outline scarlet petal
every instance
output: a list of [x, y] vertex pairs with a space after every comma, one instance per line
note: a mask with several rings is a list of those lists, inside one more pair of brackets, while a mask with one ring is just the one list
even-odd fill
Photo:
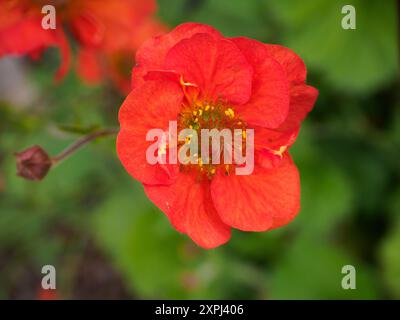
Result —
[[157, 164], [153, 165], [149, 164], [146, 158], [146, 149], [155, 142], [146, 141], [146, 135], [150, 129], [157, 129], [168, 130], [169, 120], [176, 120], [181, 107], [183, 95], [179, 85], [168, 81], [148, 81], [142, 86], [132, 91], [125, 100], [119, 112], [119, 118], [121, 129], [117, 139], [117, 152], [120, 159], [125, 168], [133, 177], [142, 182], [148, 184], [167, 184], [173, 181], [177, 173], [177, 165], [163, 165]]
[[211, 185], [211, 192], [213, 201], [216, 209], [223, 222], [230, 226], [241, 230], [250, 231], [264, 231], [269, 229], [281, 220], [288, 222], [293, 219], [299, 210], [300, 198], [300, 190], [299, 175], [296, 167], [288, 155], [280, 164], [279, 166], [272, 169], [266, 169], [256, 165], [254, 172], [250, 175], [243, 176], [232, 174], [226, 176], [222, 174], [214, 176]]
[[169, 50], [181, 40], [189, 38], [198, 33], [207, 33], [214, 37], [221, 37], [221, 35], [218, 31], [211, 27], [206, 25], [195, 23], [185, 23], [178, 26], [169, 33], [152, 38], [143, 43], [143, 45], [137, 50], [136, 57], [136, 61], [138, 66], [133, 69], [132, 86], [140, 85], [143, 81], [142, 77], [150, 70], [161, 69], [164, 65], [166, 56]]
[[99, 56], [96, 51], [90, 49], [84, 48], [78, 51], [78, 65], [77, 69], [79, 76], [83, 78], [86, 82], [91, 83], [96, 83], [102, 79], [103, 75], [101, 63]]
[[290, 105], [287, 119], [285, 121], [279, 129], [280, 131], [289, 130], [294, 130], [299, 126], [306, 116], [312, 109], [316, 101], [318, 94], [318, 90], [305, 84], [306, 76], [307, 73], [305, 64], [300, 57], [291, 50], [283, 46], [266, 44], [267, 49], [269, 54], [285, 68], [290, 85]]
[[235, 43], [252, 66], [254, 71], [251, 98], [245, 105], [237, 106], [237, 111], [248, 124], [262, 126], [270, 128], [276, 128], [284, 121], [287, 115], [289, 107], [289, 93], [288, 80], [284, 69], [275, 59], [271, 58], [266, 47], [262, 42], [242, 37], [230, 39]]
[[285, 68], [287, 74], [288, 80], [292, 83], [304, 82], [306, 79], [306, 73], [307, 75], [306, 67], [302, 59], [295, 53], [291, 50], [285, 47], [279, 45], [265, 44], [266, 47], [269, 54]]
[[181, 173], [174, 184], [167, 186], [151, 186], [145, 185], [145, 190], [147, 195], [168, 217], [175, 228], [179, 231], [185, 233], [195, 242], [201, 247], [209, 249], [219, 246], [227, 242], [230, 237], [230, 228], [221, 221], [213, 205], [211, 198], [210, 189], [208, 181], [202, 182], [197, 182], [195, 176]]
[[286, 119], [279, 129], [280, 131], [293, 130], [300, 126], [302, 121], [304, 120], [307, 115], [313, 108], [315, 103], [318, 96], [318, 90], [311, 86], [302, 83], [302, 84], [293, 85], [290, 90], [290, 104], [289, 111], [288, 115]]
[[88, 0], [84, 1], [69, 1], [68, 8], [71, 30], [81, 45], [99, 48], [108, 52], [131, 48], [132, 43], [136, 41], [136, 31], [144, 21], [155, 9], [156, 5], [154, 0], [139, 1], [125, 0], [116, 1], [110, 0], [97, 1], [95, 0]]
[[68, 41], [64, 32], [61, 28], [56, 31], [56, 44], [58, 47], [60, 51], [60, 56], [61, 62], [55, 77], [57, 81], [59, 81], [64, 78], [67, 73], [69, 70], [71, 62], [71, 52]]
[[[20, 19], [13, 20], [13, 24], [4, 26], [0, 26], [0, 57], [4, 55], [20, 55], [31, 54], [34, 56], [41, 52], [48, 47], [55, 46], [60, 49], [61, 57], [61, 63], [56, 75], [56, 79], [59, 80], [64, 77], [69, 69], [70, 63], [70, 48], [64, 32], [62, 28], [54, 30], [50, 29], [46, 30], [42, 28], [41, 21], [42, 17], [28, 17], [21, 16]], [[18, 12], [15, 11], [10, 13], [15, 16]], [[17, 8], [13, 10], [19, 10]]]
[[256, 155], [255, 153], [256, 161], [259, 165], [265, 168], [271, 168], [279, 165], [283, 158], [286, 154], [290, 146], [296, 141], [300, 128], [300, 126], [292, 130], [283, 131], [268, 129], [260, 127], [255, 127], [255, 147]]
[[28, 18], [24, 19], [22, 16], [22, 19], [14, 24], [0, 29], [0, 56], [7, 54], [18, 55], [26, 54], [49, 47], [55, 43], [55, 34], [54, 30], [44, 30], [41, 26], [41, 18]]
[[198, 33], [206, 33], [213, 37], [218, 38], [222, 36], [220, 32], [210, 26], [197, 23], [185, 23], [178, 26], [173, 30], [167, 34], [158, 36], [151, 39], [147, 40], [137, 52], [136, 59], [138, 63], [149, 69], [157, 69], [163, 66], [165, 61], [166, 56], [169, 50], [179, 42], [184, 39], [189, 38]]
[[217, 39], [207, 34], [197, 34], [189, 39], [182, 40], [169, 51], [166, 59], [165, 68], [176, 72], [182, 75], [185, 81], [196, 84], [199, 88], [202, 94], [202, 98], [215, 100], [220, 97], [234, 104], [243, 104], [249, 100], [251, 92], [253, 69], [244, 56], [232, 41], [225, 39]]
[[255, 127], [254, 130], [255, 141], [254, 142], [255, 146], [255, 150], [258, 151], [263, 149], [267, 149], [278, 150], [282, 146], [290, 147], [294, 143], [297, 138], [300, 129], [299, 127], [292, 131], [287, 131], [283, 132], [271, 129], [268, 129], [260, 127]]
[[105, 27], [101, 21], [99, 21], [98, 17], [90, 11], [89, 13], [87, 9], [82, 13], [76, 16], [71, 22], [71, 28], [74, 35], [81, 45], [93, 47], [99, 46], [104, 39]]

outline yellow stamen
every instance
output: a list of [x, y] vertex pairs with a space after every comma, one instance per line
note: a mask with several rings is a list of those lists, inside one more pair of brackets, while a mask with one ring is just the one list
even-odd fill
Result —
[[191, 140], [191, 137], [194, 135], [189, 134], [191, 135], [186, 136], [185, 141], [186, 144], [190, 144]]
[[180, 84], [183, 86], [188, 86], [197, 87], [197, 85], [192, 83], [186, 82], [184, 80], [182, 76], [180, 78]]
[[287, 150], [287, 146], [282, 146], [278, 149], [280, 150], [272, 150], [272, 153], [275, 155], [279, 156], [281, 158], [283, 157], [283, 153]]
[[201, 108], [198, 112], [199, 114], [200, 117], [202, 115], [203, 111]]
[[205, 111], [208, 111], [210, 109], [210, 105], [207, 104], [205, 107]]
[[213, 168], [211, 170], [211, 174], [215, 174], [216, 170], [217, 169]]
[[193, 115], [197, 115], [197, 111], [195, 109], [193, 112]]
[[227, 108], [229, 109], [225, 110], [225, 115], [226, 115], [231, 118], [234, 118], [234, 114], [235, 116], [233, 109], [231, 108]]

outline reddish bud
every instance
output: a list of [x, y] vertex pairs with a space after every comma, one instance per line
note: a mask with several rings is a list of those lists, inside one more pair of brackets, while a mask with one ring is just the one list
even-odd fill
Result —
[[47, 174], [52, 165], [51, 159], [47, 153], [39, 146], [35, 145], [21, 152], [15, 154], [16, 157], [17, 175], [24, 178], [29, 180], [33, 180], [37, 181], [43, 179]]

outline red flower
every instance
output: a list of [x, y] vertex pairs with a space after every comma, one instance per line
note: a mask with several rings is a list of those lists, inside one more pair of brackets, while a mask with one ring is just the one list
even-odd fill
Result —
[[[136, 60], [138, 64], [133, 70], [133, 89], [121, 107], [119, 117], [121, 128], [117, 141], [117, 151], [122, 164], [131, 175], [143, 183], [147, 195], [168, 217], [173, 226], [190, 237], [199, 245], [205, 248], [212, 248], [229, 241], [231, 227], [246, 231], [265, 231], [285, 225], [295, 217], [300, 207], [300, 188], [298, 171], [287, 151], [296, 138], [301, 122], [313, 107], [318, 93], [316, 89], [305, 84], [307, 70], [302, 60], [290, 50], [278, 45], [269, 45], [247, 38], [226, 38], [210, 26], [191, 23], [186, 23], [179, 26], [170, 33], [150, 39], [137, 51]], [[146, 150], [153, 143], [146, 141], [146, 133], [155, 127], [167, 130], [169, 121], [177, 119], [178, 129], [192, 124], [195, 129], [221, 127], [209, 118], [216, 116], [231, 128], [252, 128], [255, 134], [255, 168], [251, 175], [234, 175], [233, 165], [174, 164], [160, 164], [150, 165], [146, 160]]]
[[23, 55], [27, 54], [36, 56], [43, 50], [51, 46], [59, 47], [62, 54], [62, 63], [57, 75], [58, 79], [63, 77], [68, 70], [70, 62], [70, 50], [64, 31], [68, 29], [78, 43], [78, 73], [86, 81], [92, 83], [107, 78], [114, 80], [118, 86], [126, 88], [129, 81], [130, 75], [121, 74], [119, 64], [115, 64], [115, 60], [124, 57], [131, 67], [134, 63], [133, 54], [140, 44], [149, 37], [164, 31], [164, 27], [151, 16], [156, 8], [154, 0], [147, 1], [135, 0], [106, 0], [102, 1], [94, 0], [59, 2], [54, 3], [56, 9], [57, 25], [55, 30], [44, 30], [40, 24], [44, 16], [41, 12], [42, 6], [48, 3], [44, 1], [16, 0], [7, 0], [0, 3], [0, 57], [7, 54], [16, 55]]
[[59, 300], [60, 298], [55, 289], [44, 289], [41, 287], [40, 287], [37, 292], [36, 296], [36, 300]]
[[70, 56], [68, 44], [64, 33], [61, 29], [51, 30], [46, 30], [42, 28], [42, 21], [43, 15], [39, 6], [28, 0], [4, 0], [0, 2], [0, 57], [7, 55], [29, 55], [34, 58], [38, 57], [44, 49], [54, 46], [60, 48], [62, 58], [62, 62], [56, 76], [59, 79], [63, 77], [68, 70], [70, 62]]

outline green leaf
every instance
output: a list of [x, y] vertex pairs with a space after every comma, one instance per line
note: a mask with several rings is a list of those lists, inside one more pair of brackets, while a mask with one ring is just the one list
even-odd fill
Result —
[[400, 253], [400, 218], [394, 226], [384, 240], [382, 245], [380, 249], [380, 258], [382, 266], [383, 280], [386, 286], [392, 295], [392, 298], [400, 299]]
[[301, 211], [290, 226], [291, 228], [300, 230], [303, 232], [313, 234], [327, 234], [333, 230], [338, 224], [344, 220], [351, 211], [353, 207], [354, 193], [348, 178], [339, 167], [326, 161], [321, 155], [317, 158], [309, 162], [299, 162], [298, 165], [301, 178]]
[[[284, 27], [281, 31], [283, 43], [300, 55], [305, 61], [307, 66], [321, 70], [328, 81], [338, 89], [343, 91], [364, 93], [375, 90], [394, 79], [397, 72], [396, 49], [397, 38], [396, 33], [396, 6], [395, 1], [387, 0], [383, 6], [381, 1], [376, 0], [366, 1], [354, 0], [350, 2], [345, 0], [334, 1], [316, 0], [305, 0], [301, 1], [293, 0], [284, 1], [274, 0], [265, 2], [267, 10], [271, 10]], [[341, 12], [342, 6], [352, 4], [356, 10], [356, 30], [344, 30], [341, 25], [341, 21], [344, 16]]]
[[135, 182], [132, 192], [125, 191], [111, 197], [97, 212], [94, 216], [93, 225], [97, 241], [110, 255], [116, 266], [120, 270], [127, 285], [133, 293], [145, 298], [192, 299], [214, 299], [247, 298], [253, 294], [255, 289], [262, 291], [262, 274], [250, 263], [236, 259], [232, 256], [227, 254], [223, 247], [208, 251], [198, 247], [186, 236], [179, 233], [172, 227], [163, 214], [146, 200], [139, 184]]
[[[294, 245], [284, 255], [280, 262], [276, 265], [267, 285], [269, 289], [268, 297], [274, 299], [375, 299], [377, 295], [374, 278], [368, 269], [358, 261], [337, 248], [319, 238], [305, 237], [294, 239]], [[356, 270], [356, 289], [343, 289], [341, 285], [344, 274], [342, 274], [342, 267], [346, 265], [353, 265]]]
[[131, 192], [126, 191], [119, 194], [114, 194], [98, 211], [94, 218], [94, 226], [98, 242], [103, 245], [114, 259], [116, 264], [123, 273], [128, 285], [132, 290], [137, 292], [143, 297], [171, 298], [181, 296], [184, 291], [183, 283], [181, 278], [185, 269], [183, 258], [185, 257], [185, 241], [184, 236], [175, 231], [162, 213], [158, 212], [143, 196], [143, 190], [136, 182], [134, 188], [131, 188]]
[[265, 40], [269, 38], [272, 32], [270, 26], [270, 21], [265, 18], [266, 11], [263, 12], [263, 3], [259, 0], [250, 1], [234, 0], [225, 1], [219, 0], [158, 0], [158, 14], [162, 20], [167, 23], [172, 27], [190, 21], [208, 24], [216, 28], [226, 36], [246, 36], [256, 38], [260, 40]]
[[186, 22], [188, 18], [192, 21], [208, 24], [216, 28], [226, 36], [244, 36], [261, 39], [266, 39], [270, 32], [267, 22], [261, 14], [259, 1], [250, 1], [236, 0], [224, 1], [208, 0], [202, 2], [192, 11], [186, 13], [186, 21], [183, 16], [180, 22]]

